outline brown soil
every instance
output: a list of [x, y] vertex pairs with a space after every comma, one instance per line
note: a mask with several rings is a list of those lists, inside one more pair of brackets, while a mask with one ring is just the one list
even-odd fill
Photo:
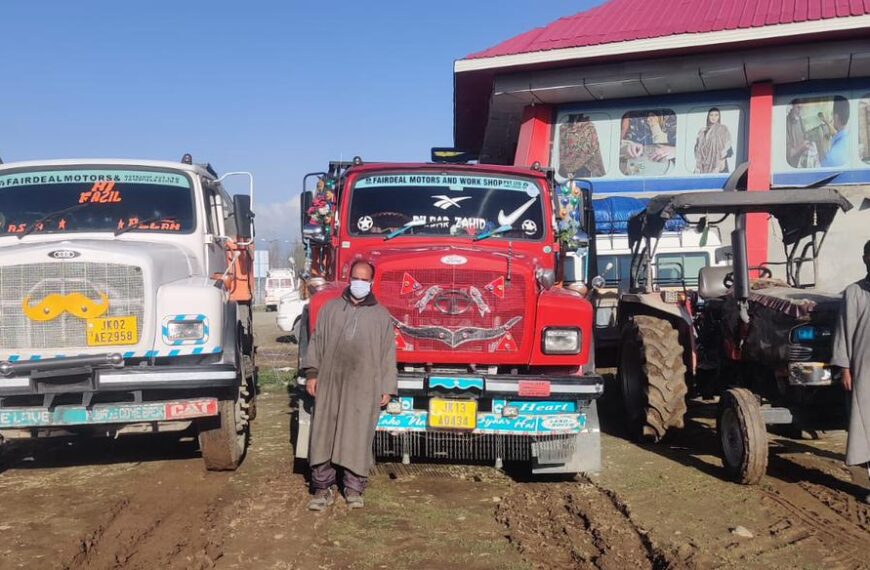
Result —
[[[278, 568], [282, 569], [393, 568], [813, 568], [870, 568], [870, 507], [854, 498], [867, 486], [866, 476], [841, 465], [845, 438], [840, 432], [818, 441], [798, 441], [772, 436], [770, 468], [761, 485], [749, 488], [724, 481], [707, 406], [692, 405], [687, 427], [657, 445], [636, 445], [623, 438], [618, 426], [605, 425], [603, 473], [574, 481], [529, 482], [524, 475], [507, 476], [487, 467], [381, 465], [373, 477], [364, 511], [349, 511], [341, 499], [325, 514], [311, 514], [304, 509], [308, 498], [304, 476], [294, 473], [288, 433], [289, 408], [286, 388], [278, 382], [262, 395], [250, 453], [236, 473], [206, 473], [202, 467], [195, 440], [189, 437], [31, 442], [8, 449], [0, 473], [0, 567], [88, 569], [131, 568]], [[257, 313], [262, 366], [294, 366], [293, 346], [279, 341], [273, 313]]]

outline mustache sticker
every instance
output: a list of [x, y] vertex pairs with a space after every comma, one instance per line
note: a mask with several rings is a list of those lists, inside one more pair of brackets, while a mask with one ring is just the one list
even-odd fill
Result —
[[109, 310], [109, 295], [101, 294], [99, 303], [80, 293], [71, 293], [66, 295], [50, 294], [34, 305], [30, 305], [30, 296], [24, 299], [22, 305], [23, 312], [28, 318], [34, 321], [49, 321], [59, 317], [66, 311], [81, 319], [98, 318]]

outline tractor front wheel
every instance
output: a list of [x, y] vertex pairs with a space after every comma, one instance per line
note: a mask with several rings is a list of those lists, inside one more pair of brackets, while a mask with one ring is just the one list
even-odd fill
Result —
[[766, 471], [768, 463], [768, 445], [766, 429], [758, 399], [751, 391], [744, 388], [733, 388], [726, 391], [721, 399], [717, 423], [717, 429], [721, 445], [724, 466], [730, 477], [742, 484], [750, 485], [759, 483]]

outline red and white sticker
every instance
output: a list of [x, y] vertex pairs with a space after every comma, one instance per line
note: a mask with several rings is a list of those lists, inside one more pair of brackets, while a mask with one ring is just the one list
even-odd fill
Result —
[[204, 399], [178, 402], [170, 402], [165, 405], [165, 413], [166, 419], [185, 419], [218, 415], [218, 404], [216, 399]]
[[518, 392], [519, 396], [528, 397], [548, 397], [551, 393], [551, 386], [549, 381], [519, 381], [518, 386]]

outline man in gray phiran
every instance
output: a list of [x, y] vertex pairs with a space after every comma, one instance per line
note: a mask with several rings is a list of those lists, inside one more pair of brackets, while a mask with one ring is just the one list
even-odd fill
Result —
[[308, 505], [309, 510], [322, 511], [334, 502], [333, 487], [336, 483], [336, 466], [342, 467], [345, 498], [350, 508], [361, 508], [368, 475], [373, 465], [373, 441], [381, 408], [389, 403], [391, 395], [397, 394], [397, 376], [394, 327], [388, 311], [378, 304], [371, 290], [375, 272], [374, 266], [360, 259], [351, 266], [350, 283], [340, 298], [327, 303], [318, 313], [315, 329], [302, 363], [306, 377], [306, 392], [315, 399], [309, 458], [313, 496]]
[[[866, 465], [870, 472], [870, 240], [864, 246], [864, 262], [868, 271], [868, 276], [846, 288], [837, 326], [834, 332], [833, 357], [830, 364], [842, 368], [843, 387], [851, 393], [851, 409], [848, 436], [846, 461], [847, 465]], [[870, 504], [870, 494], [862, 498]]]

